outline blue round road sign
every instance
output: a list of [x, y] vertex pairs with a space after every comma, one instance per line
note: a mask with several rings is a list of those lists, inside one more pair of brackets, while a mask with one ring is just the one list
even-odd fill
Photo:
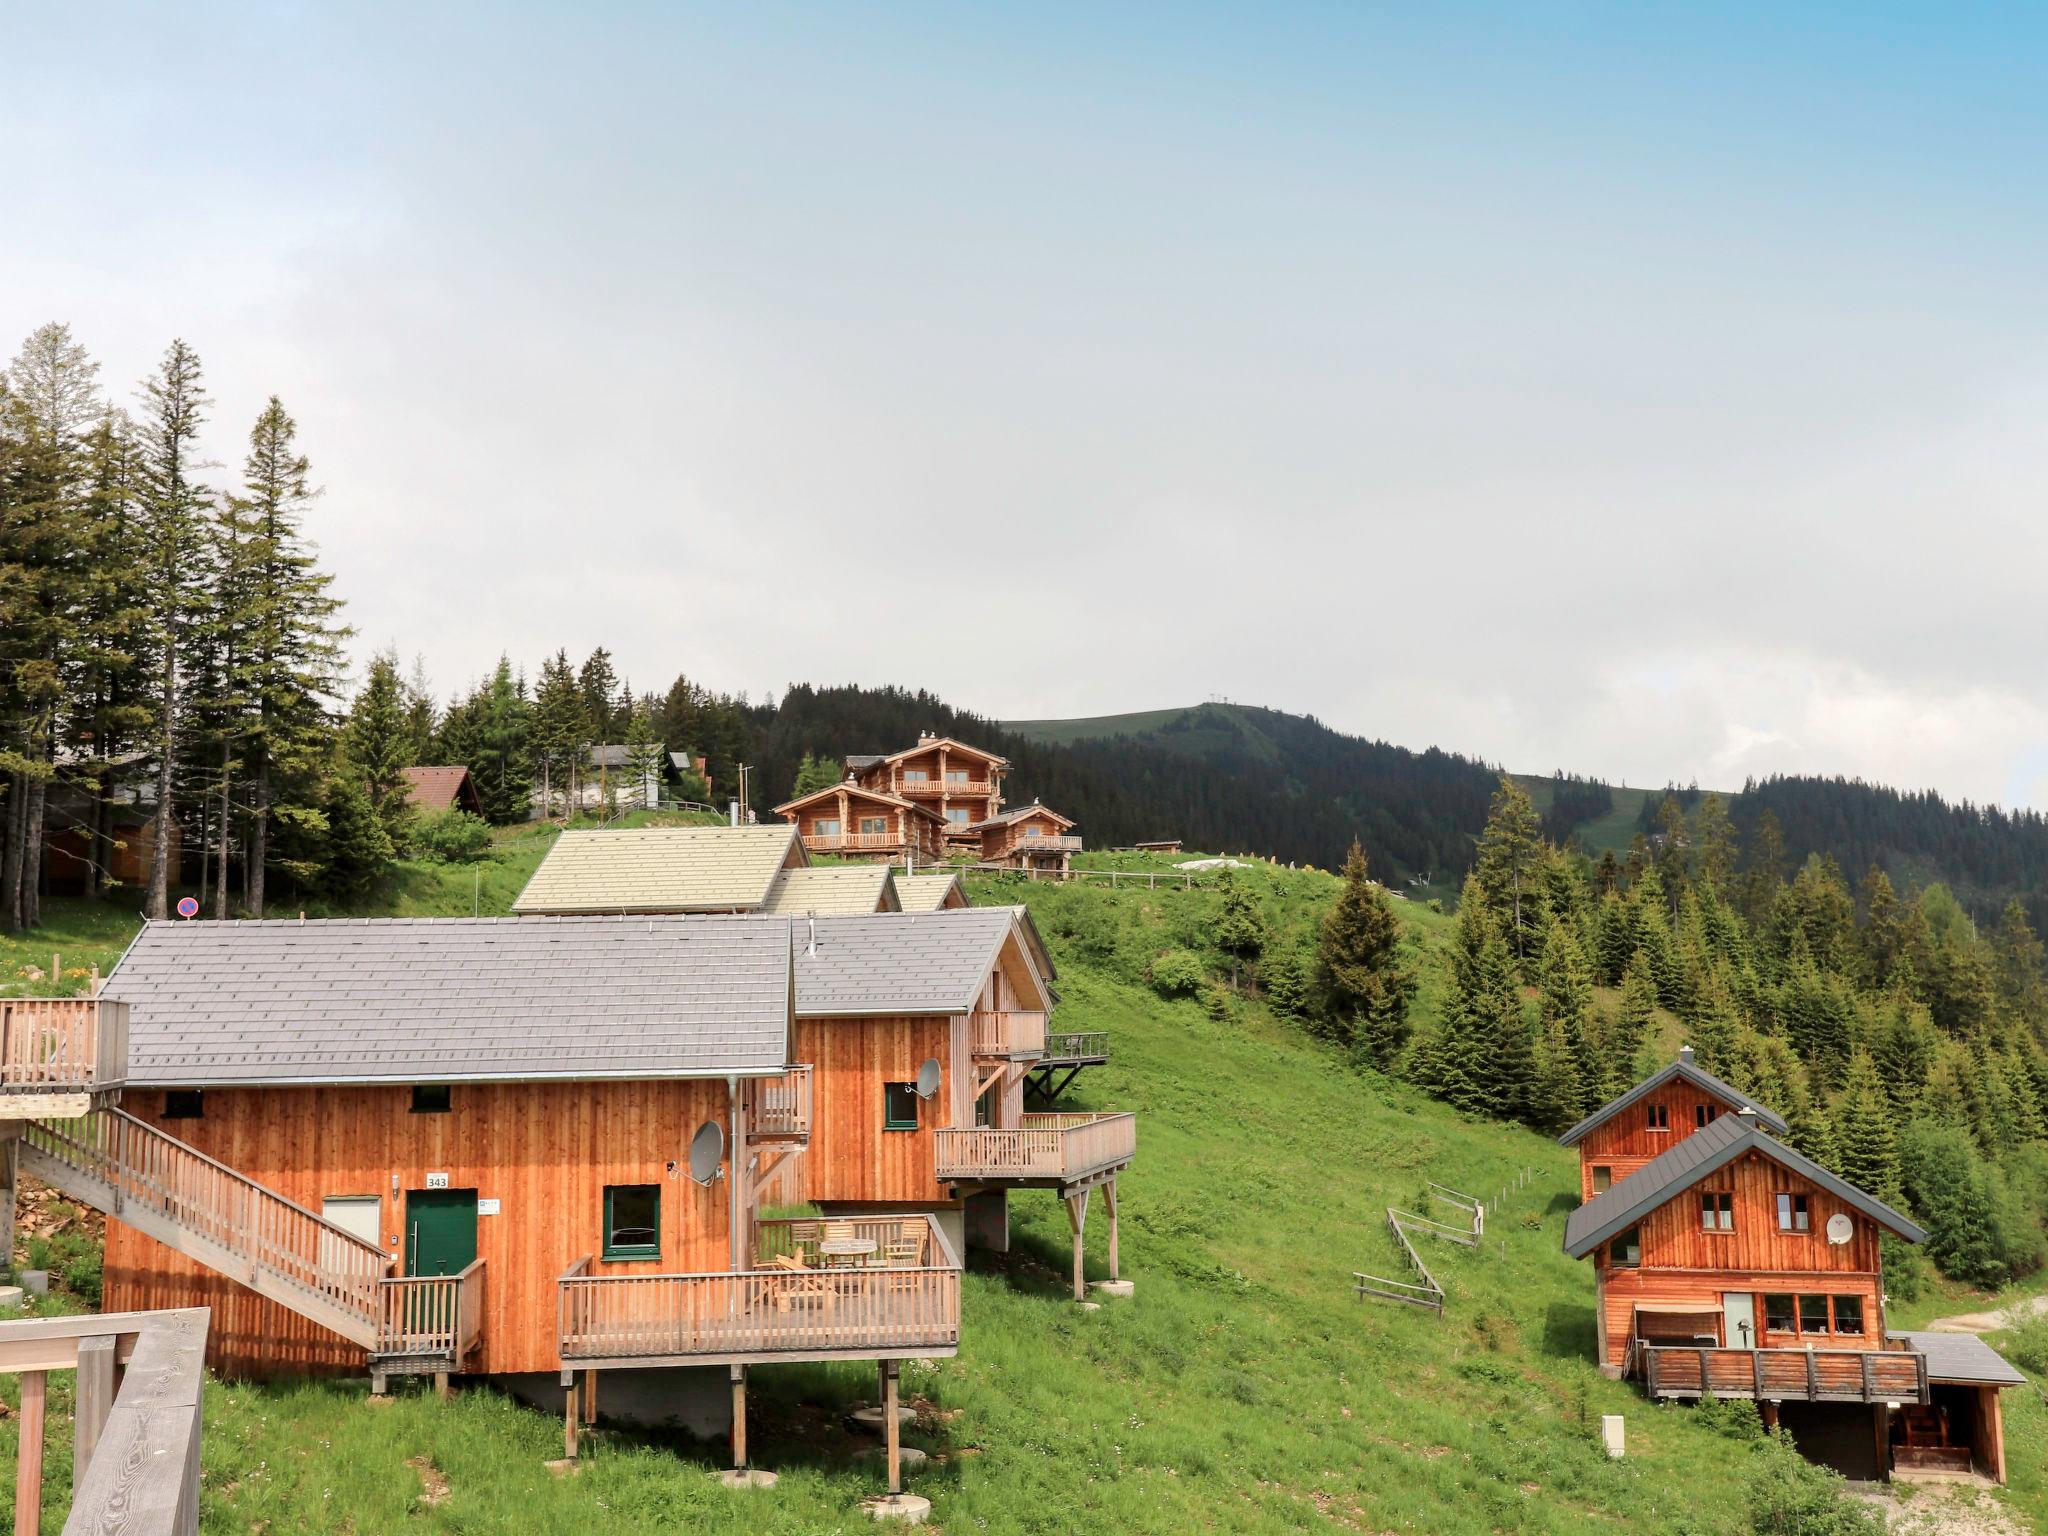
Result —
[[199, 910], [199, 903], [195, 898], [188, 896], [179, 900], [176, 906], [176, 911], [180, 917], [189, 918], [195, 917]]

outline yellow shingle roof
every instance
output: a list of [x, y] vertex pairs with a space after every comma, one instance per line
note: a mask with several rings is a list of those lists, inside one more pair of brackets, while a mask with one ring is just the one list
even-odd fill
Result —
[[948, 904], [949, 892], [961, 890], [960, 906], [966, 903], [958, 875], [950, 872], [934, 873], [896, 876], [895, 885], [902, 909], [907, 912], [926, 912], [939, 910]]
[[564, 832], [512, 905], [518, 914], [663, 913], [753, 910], [765, 903], [780, 871], [791, 858], [803, 859], [793, 825], [635, 829]]
[[772, 914], [801, 915], [860, 915], [897, 910], [889, 867], [883, 863], [836, 866], [818, 866], [784, 869], [760, 911]]

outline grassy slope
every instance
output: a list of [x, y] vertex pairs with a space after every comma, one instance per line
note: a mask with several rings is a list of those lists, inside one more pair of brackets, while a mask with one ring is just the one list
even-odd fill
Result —
[[[1612, 789], [1612, 809], [1605, 814], [1571, 829], [1589, 853], [1596, 858], [1610, 850], [1620, 855], [1625, 853], [1638, 830], [1641, 811], [1651, 792], [1647, 789], [1616, 787]], [[1552, 785], [1548, 776], [1514, 774], [1515, 781], [1528, 793], [1539, 812], [1548, 812], [1552, 799]]]
[[1051, 744], [1068, 744], [1076, 741], [1123, 735], [1142, 735], [1155, 732], [1187, 712], [1187, 708], [1165, 709], [1103, 716], [1068, 719], [999, 722], [1003, 728], [1029, 740]]
[[[1573, 1181], [1571, 1154], [1525, 1131], [1464, 1121], [1401, 1086], [1358, 1076], [1255, 1005], [1219, 1021], [1191, 1002], [1164, 1003], [1136, 981], [1146, 955], [1169, 943], [1198, 943], [1216, 909], [1214, 893], [1087, 889], [998, 880], [978, 883], [976, 900], [1023, 900], [1035, 908], [1061, 968], [1063, 1023], [1115, 1030], [1114, 1062], [1083, 1080], [1080, 1103], [1140, 1111], [1141, 1157], [1125, 1181], [1124, 1265], [1138, 1299], [1085, 1314], [1061, 1298], [1065, 1221], [1052, 1196], [1028, 1192], [1013, 1200], [1014, 1253], [971, 1266], [961, 1356], [910, 1373], [927, 1410], [911, 1439], [945, 1458], [916, 1478], [941, 1527], [959, 1532], [1413, 1530], [1437, 1532], [1740, 1531], [1731, 1491], [1744, 1449], [1599, 1377], [1591, 1365], [1591, 1282], [1558, 1248]], [[208, 1398], [206, 1529], [386, 1530], [411, 1517], [422, 1529], [638, 1533], [701, 1522], [744, 1533], [853, 1529], [852, 1504], [876, 1485], [837, 1420], [873, 1390], [870, 1372], [853, 1366], [757, 1371], [755, 1453], [784, 1476], [775, 1494], [734, 1500], [701, 1474], [722, 1461], [718, 1449], [606, 1432], [576, 1479], [554, 1480], [540, 1466], [559, 1444], [559, 1423], [479, 1389], [446, 1406], [420, 1394], [371, 1409], [359, 1383], [216, 1386]], [[1412, 1202], [1425, 1176], [1491, 1197], [1527, 1167], [1535, 1179], [1493, 1214], [1483, 1254], [1443, 1246], [1427, 1256], [1452, 1295], [1445, 1318], [1354, 1300], [1349, 1271], [1399, 1272], [1381, 1221], [1389, 1201]], [[1304, 924], [1335, 882], [1311, 872], [1258, 871], [1276, 920]], [[2014, 1471], [2037, 1485], [2045, 1432], [2039, 1402], [2008, 1395]], [[1628, 1415], [1631, 1457], [1609, 1463], [1583, 1427], [1607, 1411]], [[423, 1509], [415, 1458], [425, 1458], [451, 1485], [446, 1503]], [[1447, 920], [1404, 906], [1417, 950], [1440, 943]], [[12, 1478], [11, 1426], [0, 1422], [0, 1488]], [[1099, 1211], [1091, 1220], [1091, 1275], [1103, 1247]]]

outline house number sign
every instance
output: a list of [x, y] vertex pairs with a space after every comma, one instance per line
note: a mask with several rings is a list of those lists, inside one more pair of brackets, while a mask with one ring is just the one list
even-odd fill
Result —
[[436, 1189], [445, 1189], [449, 1187], [449, 1175], [445, 1172], [428, 1172], [426, 1180], [426, 1187], [431, 1190]]

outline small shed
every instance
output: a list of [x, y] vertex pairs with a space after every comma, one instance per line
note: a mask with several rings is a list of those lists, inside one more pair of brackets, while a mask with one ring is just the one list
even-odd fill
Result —
[[1966, 1333], [1894, 1330], [1887, 1333], [1891, 1342], [1926, 1356], [1931, 1402], [1924, 1406], [1909, 1406], [1892, 1417], [1891, 1450], [1894, 1475], [1977, 1473], [2001, 1485], [2007, 1482], [2000, 1394], [2005, 1387], [2026, 1385], [2026, 1377], [1977, 1336]]
[[480, 817], [483, 813], [481, 802], [468, 768], [462, 765], [411, 766], [404, 770], [410, 807], [423, 815], [435, 815], [458, 809]]

